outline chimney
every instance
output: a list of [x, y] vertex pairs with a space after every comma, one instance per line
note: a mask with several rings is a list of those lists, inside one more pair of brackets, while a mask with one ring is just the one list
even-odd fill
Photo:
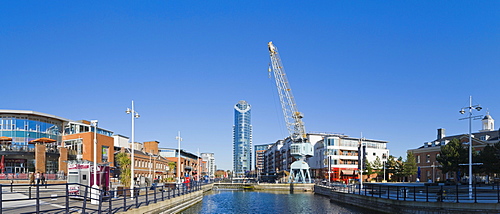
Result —
[[445, 137], [445, 130], [444, 128], [440, 128], [436, 130], [438, 131], [437, 137], [437, 140], [439, 140]]

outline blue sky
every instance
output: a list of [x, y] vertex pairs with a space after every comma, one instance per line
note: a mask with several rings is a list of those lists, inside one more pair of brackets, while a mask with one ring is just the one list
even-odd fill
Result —
[[[240, 99], [252, 104], [253, 145], [274, 142], [287, 136], [275, 87], [267, 72], [269, 60], [267, 42], [272, 41], [279, 49], [299, 110], [303, 112], [307, 132], [332, 132], [387, 141], [392, 155], [404, 156], [407, 149], [415, 148], [436, 138], [436, 128], [445, 128], [448, 135], [468, 132], [467, 122], [457, 120], [463, 116], [457, 112], [468, 104], [468, 97], [472, 95], [475, 103], [487, 108], [494, 119], [500, 119], [498, 88], [500, 61], [500, 7], [499, 1], [313, 1], [154, 1], [76, 1], [3, 1], [0, 7], [0, 61], [2, 100], [1, 109], [22, 109], [52, 114], [74, 120], [98, 118], [100, 126], [126, 136], [130, 136], [130, 116], [124, 112], [133, 99], [141, 116], [136, 122], [136, 141], [159, 140], [162, 147], [177, 147], [175, 137], [180, 130], [183, 138], [182, 147], [191, 152], [215, 152], [218, 168], [232, 169], [232, 143], [233, 107]], [[473, 130], [480, 130], [480, 121], [474, 121]]]

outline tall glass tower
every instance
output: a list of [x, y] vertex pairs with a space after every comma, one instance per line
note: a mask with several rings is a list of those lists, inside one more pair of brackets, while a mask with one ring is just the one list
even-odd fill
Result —
[[252, 142], [252, 136], [251, 113], [251, 106], [245, 101], [239, 101], [234, 107], [235, 111], [233, 131], [233, 172], [236, 177], [244, 177], [246, 172], [248, 172], [251, 170]]

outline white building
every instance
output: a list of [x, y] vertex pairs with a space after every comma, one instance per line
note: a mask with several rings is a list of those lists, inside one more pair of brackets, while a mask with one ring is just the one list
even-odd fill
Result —
[[365, 149], [365, 158], [367, 162], [373, 163], [378, 157], [381, 162], [386, 161], [389, 155], [389, 151], [386, 145], [389, 142], [385, 141], [367, 139], [353, 138], [346, 135], [338, 134], [324, 134], [323, 139], [314, 144], [314, 151], [315, 155], [307, 160], [313, 172], [313, 177], [317, 178], [326, 179], [330, 178], [331, 181], [340, 181], [347, 182], [352, 179], [359, 179], [359, 168], [358, 168], [360, 149], [360, 145], [363, 145]]
[[201, 156], [202, 160], [206, 162], [207, 166], [207, 174], [210, 179], [214, 179], [215, 177], [216, 168], [215, 161], [214, 153], [201, 153]]

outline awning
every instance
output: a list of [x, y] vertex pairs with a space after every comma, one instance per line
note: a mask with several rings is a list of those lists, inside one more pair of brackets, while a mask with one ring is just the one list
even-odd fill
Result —
[[40, 138], [36, 139], [28, 142], [31, 144], [38, 143], [51, 143], [56, 142], [56, 140], [48, 138]]
[[12, 138], [11, 137], [1, 136], [0, 139], [0, 141], [12, 141]]
[[342, 176], [353, 176], [355, 175], [355, 171], [353, 170], [341, 170]]

